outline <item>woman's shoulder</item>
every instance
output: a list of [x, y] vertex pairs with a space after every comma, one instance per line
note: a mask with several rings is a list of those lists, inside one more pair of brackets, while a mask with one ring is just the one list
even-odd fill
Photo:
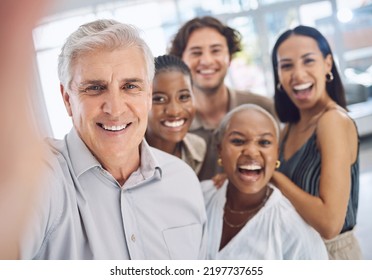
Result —
[[337, 105], [325, 111], [319, 119], [317, 125], [316, 130], [317, 136], [320, 140], [324, 137], [334, 139], [350, 137], [353, 139], [358, 139], [358, 134], [356, 125], [353, 119], [349, 116], [348, 111]]
[[226, 193], [226, 189], [228, 180], [225, 180], [224, 184], [219, 188], [217, 188], [214, 184], [213, 180], [205, 180], [201, 181], [201, 186], [205, 203], [207, 206], [212, 199], [219, 193]]
[[204, 139], [198, 135], [188, 132], [185, 136], [183, 140], [183, 141], [188, 148], [192, 147], [193, 150], [199, 154], [205, 154], [206, 148], [206, 143]]
[[323, 126], [348, 125], [353, 125], [354, 127], [354, 122], [346, 110], [338, 105], [335, 105], [325, 110], [323, 114], [320, 117], [318, 121], [318, 126]]

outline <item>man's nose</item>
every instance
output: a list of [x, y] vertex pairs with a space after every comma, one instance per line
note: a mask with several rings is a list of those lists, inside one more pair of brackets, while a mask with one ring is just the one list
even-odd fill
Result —
[[127, 105], [126, 104], [125, 94], [124, 94], [118, 90], [111, 90], [106, 94], [103, 106], [103, 111], [113, 117], [117, 117], [123, 114], [123, 113], [126, 109]]

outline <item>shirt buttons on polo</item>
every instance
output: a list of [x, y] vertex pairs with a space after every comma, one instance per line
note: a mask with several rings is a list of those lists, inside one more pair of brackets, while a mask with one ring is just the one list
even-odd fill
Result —
[[135, 242], [136, 240], [136, 238], [134, 234], [132, 234], [131, 237], [132, 242]]

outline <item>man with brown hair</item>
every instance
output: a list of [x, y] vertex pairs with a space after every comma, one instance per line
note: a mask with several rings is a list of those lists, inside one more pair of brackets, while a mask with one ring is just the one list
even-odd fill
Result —
[[215, 142], [212, 136], [215, 129], [227, 112], [241, 104], [248, 103], [257, 104], [275, 115], [273, 102], [270, 98], [255, 94], [248, 91], [238, 91], [227, 87], [224, 82], [225, 77], [234, 54], [241, 51], [241, 34], [236, 30], [224, 24], [215, 18], [208, 16], [199, 18], [195, 18], [185, 23], [177, 32], [171, 44], [169, 53], [179, 57], [188, 65], [191, 71], [193, 80], [193, 88], [196, 102], [196, 115], [190, 129], [190, 131], [204, 138], [207, 143], [208, 148], [202, 169], [199, 174], [199, 179], [202, 180], [210, 179], [218, 173], [223, 172], [222, 167], [217, 164], [217, 159], [218, 155]]

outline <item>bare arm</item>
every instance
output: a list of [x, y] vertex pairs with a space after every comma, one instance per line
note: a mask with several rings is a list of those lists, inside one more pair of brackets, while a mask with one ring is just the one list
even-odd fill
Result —
[[0, 36], [2, 40], [2, 49], [0, 53], [0, 82], [2, 89], [0, 100], [0, 117], [3, 122], [0, 140], [0, 259], [11, 259], [18, 258], [18, 243], [24, 224], [27, 220], [27, 216], [41, 171], [42, 144], [32, 121], [32, 114], [30, 109], [27, 89], [31, 80], [32, 36], [32, 29], [46, 7], [47, 0], [0, 0]]
[[317, 144], [321, 154], [321, 172], [319, 192], [319, 197], [312, 196], [301, 189], [296, 185], [287, 177], [279, 172], [275, 172], [272, 181], [292, 203], [301, 216], [322, 235], [323, 238], [328, 239], [335, 237], [341, 230], [344, 223], [350, 193], [351, 173], [350, 166], [355, 161], [356, 157], [358, 141], [355, 127], [351, 120], [344, 114], [336, 110], [332, 110], [324, 114], [319, 121], [317, 129]]

